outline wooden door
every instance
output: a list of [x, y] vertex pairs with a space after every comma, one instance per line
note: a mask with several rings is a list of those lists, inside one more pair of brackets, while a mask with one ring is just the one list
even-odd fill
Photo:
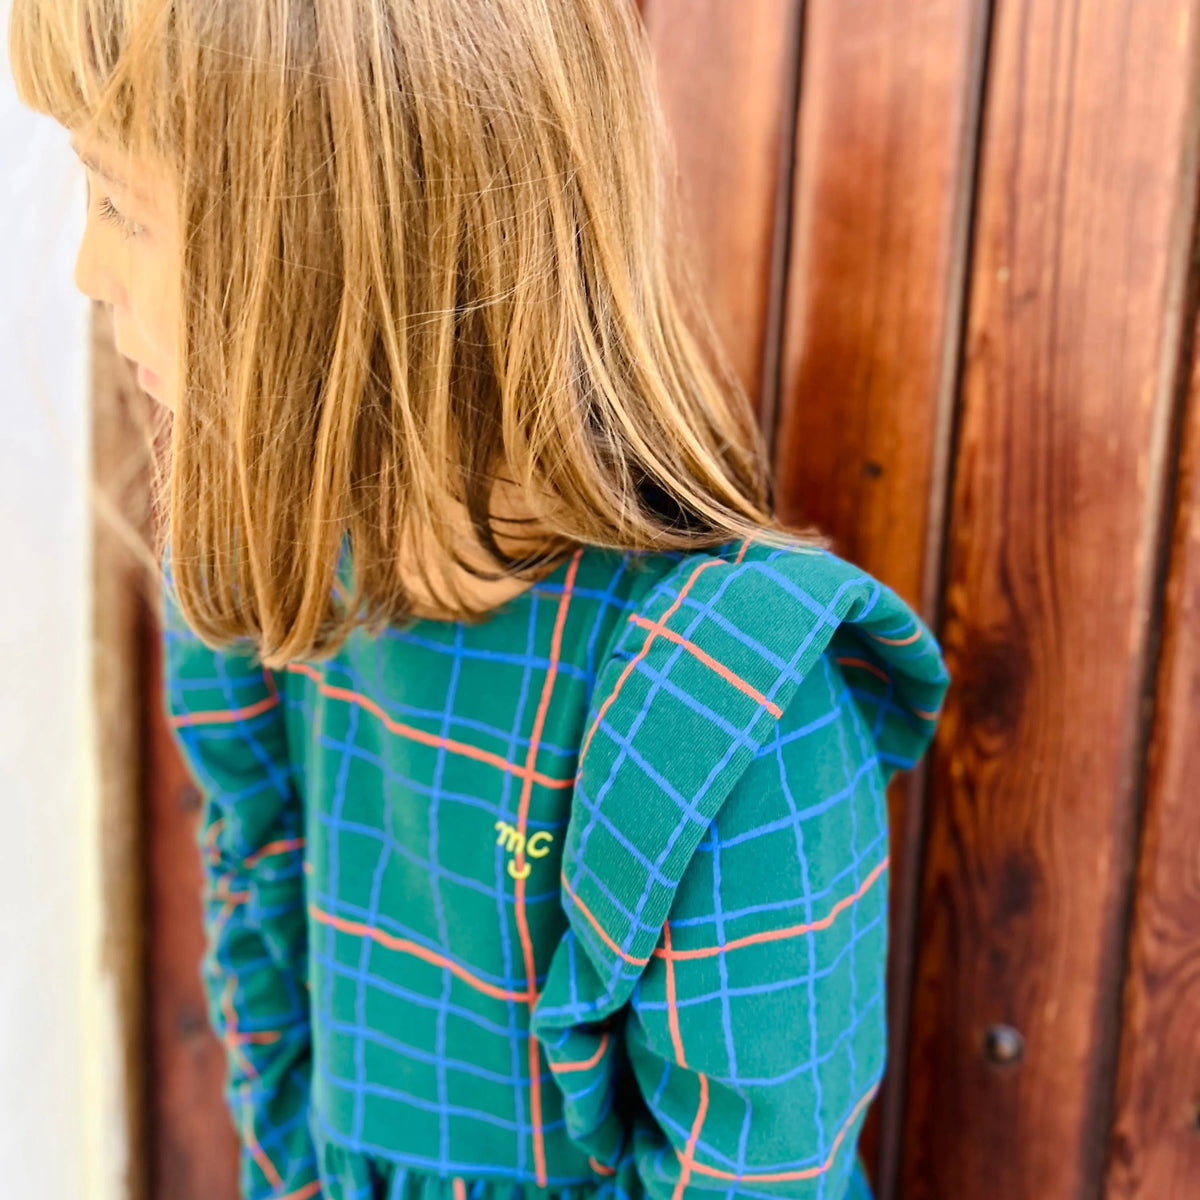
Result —
[[[641, 6], [673, 132], [705, 296], [771, 443], [779, 507], [789, 520], [823, 526], [839, 551], [895, 588], [941, 637], [954, 683], [928, 760], [892, 784], [890, 1070], [863, 1143], [880, 1200], [1200, 1196], [1200, 800], [1195, 713], [1200, 710], [1200, 373], [1197, 358], [1198, 0], [647, 0]], [[156, 635], [147, 625], [138, 642], [146, 673], [144, 728], [150, 1069], [147, 1085], [154, 1200], [233, 1200], [236, 1143], [221, 1100], [222, 1051], [204, 1022], [195, 796], [161, 719]]]

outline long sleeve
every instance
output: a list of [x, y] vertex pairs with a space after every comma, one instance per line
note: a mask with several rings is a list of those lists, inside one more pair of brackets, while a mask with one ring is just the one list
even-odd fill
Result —
[[308, 1124], [311, 1081], [311, 1035], [308, 999], [303, 810], [290, 773], [283, 708], [273, 672], [264, 670], [251, 653], [222, 653], [209, 650], [187, 627], [174, 603], [169, 582], [165, 590], [164, 667], [168, 718], [187, 765], [204, 797], [198, 838], [204, 869], [204, 914], [206, 949], [201, 968], [210, 1022], [226, 1048], [228, 1071], [225, 1097], [240, 1140], [240, 1189], [243, 1200], [302, 1200], [319, 1195], [317, 1164]]
[[633, 1147], [648, 1193], [677, 1200], [731, 1194], [840, 1200], [868, 1194], [854, 1153], [862, 1120], [884, 1070], [888, 835], [883, 773], [872, 737], [834, 653], [828, 652], [813, 665], [780, 720], [709, 826], [679, 885], [657, 947], [632, 993], [626, 1036], [633, 1072], [652, 1119], [639, 1124]]

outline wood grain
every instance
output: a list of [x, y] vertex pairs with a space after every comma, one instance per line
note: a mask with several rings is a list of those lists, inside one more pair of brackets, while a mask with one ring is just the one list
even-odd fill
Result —
[[1105, 1197], [1109, 1200], [1186, 1196], [1200, 1192], [1200, 742], [1196, 737], [1200, 711], [1200, 355], [1194, 358], [1177, 495], [1157, 684], [1131, 942], [1130, 966], [1126, 981], [1115, 1121], [1110, 1141]]
[[[833, 537], [836, 550], [887, 582], [934, 624], [951, 423], [959, 348], [978, 103], [980, 97], [987, 6], [955, 0], [811, 0], [806, 4], [782, 379], [775, 459], [781, 514], [792, 523], [814, 522]], [[913, 862], [921, 839], [921, 771], [896, 776], [889, 793], [892, 840], [888, 1079], [864, 1133], [863, 1148], [879, 1196], [890, 1194], [897, 1153], [916, 890]]]
[[929, 606], [926, 565], [940, 548], [926, 536], [931, 515], [940, 531], [939, 463], [944, 454], [953, 393], [973, 131], [970, 121], [984, 6], [955, 0], [809, 0], [806, 9], [780, 410], [774, 458], [783, 513], [791, 521], [813, 521], [834, 535], [840, 552], [878, 574], [912, 604]]
[[[943, 641], [953, 680], [931, 761], [931, 784], [901, 1194], [907, 1198], [1085, 1197], [1099, 1194], [1109, 1105], [1143, 733], [1142, 715], [1175, 376], [1182, 324], [1191, 214], [1180, 211], [1189, 135], [1196, 0], [1163, 0], [1152, 8], [1129, 0], [1016, 1], [996, 4], [984, 119], [961, 414], [947, 557]], [[1023, 1056], [1005, 1063], [984, 1054], [988, 1028], [1003, 1023], [1024, 1038]]]
[[693, 246], [701, 293], [738, 377], [761, 414], [773, 406], [780, 301], [782, 296], [782, 237], [785, 231], [788, 180], [782, 169], [789, 158], [800, 0], [686, 0], [643, 0], [643, 14], [652, 47], [659, 91], [677, 152], [683, 207], [682, 221]]

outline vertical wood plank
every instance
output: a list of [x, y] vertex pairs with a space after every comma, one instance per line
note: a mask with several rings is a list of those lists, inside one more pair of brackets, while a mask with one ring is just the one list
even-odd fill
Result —
[[1152, 15], [1136, 0], [1005, 1], [996, 5], [985, 111], [959, 443], [947, 556], [943, 642], [954, 681], [933, 751], [901, 1194], [909, 1198], [1085, 1197], [1099, 1193], [1110, 1090], [1143, 728], [1141, 719], [1174, 382], [1184, 304], [1193, 156], [1189, 141], [1197, 0], [1159, 0]]
[[105, 1152], [125, 1159], [124, 1195], [127, 1200], [145, 1200], [150, 1186], [145, 1160], [147, 1089], [143, 952], [145, 939], [144, 859], [142, 808], [143, 758], [138, 722], [129, 720], [144, 691], [140, 636], [141, 620], [140, 589], [147, 579], [129, 545], [147, 527], [146, 462], [136, 410], [146, 401], [137, 391], [126, 361], [116, 352], [111, 321], [101, 304], [93, 301], [91, 346], [92, 470], [94, 480], [92, 666], [100, 820], [100, 916], [104, 981], [111, 988], [116, 1045], [101, 1048], [113, 1057], [104, 1082], [110, 1090], [102, 1099], [120, 1104], [121, 1112], [107, 1123], [111, 1143], [121, 1138], [123, 1146], [108, 1145]]
[[677, 152], [684, 208], [683, 221], [694, 246], [703, 299], [743, 386], [761, 413], [772, 404], [774, 351], [777, 337], [783, 219], [787, 179], [781, 168], [788, 156], [801, 0], [687, 0], [642, 0], [643, 15], [653, 51], [658, 87]]
[[[894, 587], [934, 625], [945, 481], [959, 347], [976, 130], [986, 40], [987, 4], [957, 0], [808, 0], [805, 19], [781, 396], [774, 460], [781, 514], [794, 523], [814, 522], [834, 537], [835, 549]], [[864, 1133], [863, 1149], [879, 1195], [890, 1196], [897, 1152], [916, 888], [912, 863], [921, 838], [920, 770], [898, 776], [889, 791], [892, 838], [888, 1078]]]
[[782, 507], [790, 520], [814, 521], [835, 536], [840, 552], [880, 575], [914, 605], [926, 604], [925, 565], [939, 550], [926, 539], [930, 517], [942, 515], [936, 475], [949, 420], [961, 301], [963, 242], [971, 176], [972, 107], [985, 5], [954, 0], [809, 0], [806, 11], [781, 406], [775, 452]]
[[205, 942], [201, 902], [203, 879], [198, 840], [201, 798], [179, 756], [163, 711], [161, 633], [148, 612], [143, 625], [143, 646], [148, 684], [141, 716], [147, 756], [148, 951], [151, 1063], [152, 1195], [155, 1200], [237, 1200], [238, 1141], [222, 1091], [227, 1077], [226, 1051], [208, 1023], [201, 971]]
[[1148, 766], [1142, 840], [1131, 934], [1130, 968], [1126, 983], [1115, 1122], [1109, 1147], [1106, 1200], [1186, 1196], [1200, 1189], [1200, 804], [1200, 742], [1196, 737], [1200, 707], [1200, 356], [1195, 356], [1177, 494], [1155, 706], [1156, 714]]

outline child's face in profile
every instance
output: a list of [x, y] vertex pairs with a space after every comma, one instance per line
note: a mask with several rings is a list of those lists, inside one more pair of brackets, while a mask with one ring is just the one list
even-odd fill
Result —
[[177, 396], [176, 327], [181, 264], [171, 178], [165, 170], [140, 161], [106, 144], [82, 141], [74, 136], [70, 143], [88, 171], [88, 218], [75, 265], [74, 282], [81, 292], [110, 307], [116, 350], [139, 365], [138, 380], [147, 393], [172, 410]]

